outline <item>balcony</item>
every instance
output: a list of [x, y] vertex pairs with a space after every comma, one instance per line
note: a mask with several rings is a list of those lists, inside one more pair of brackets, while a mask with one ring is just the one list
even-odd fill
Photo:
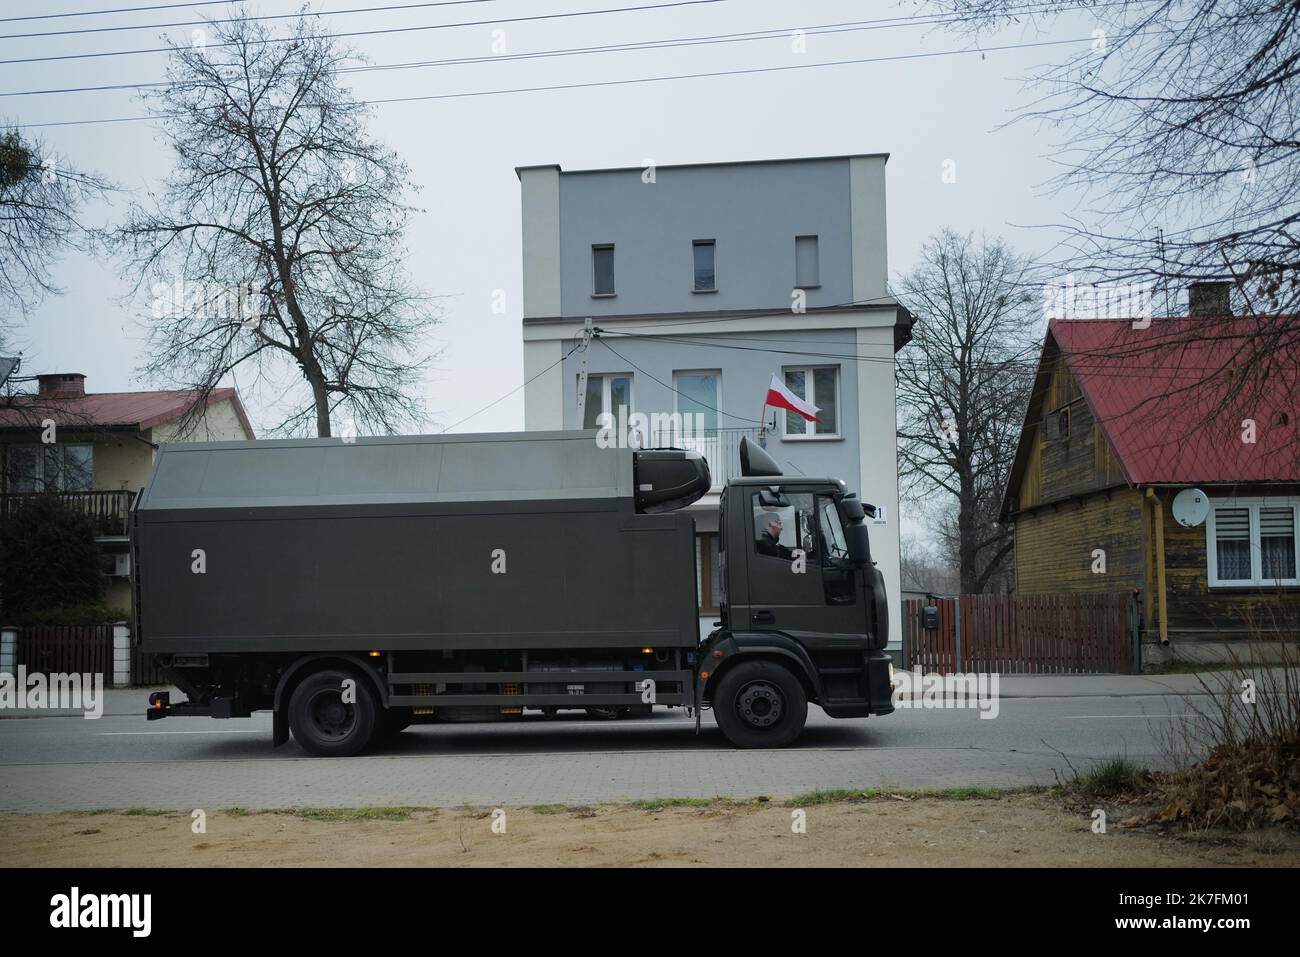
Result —
[[96, 537], [127, 536], [130, 509], [137, 493], [130, 490], [112, 490], [47, 493], [43, 492], [15, 493], [0, 494], [0, 524], [16, 514], [27, 504], [45, 495], [56, 494], [64, 505], [87, 516], [93, 521]]
[[702, 435], [694, 432], [688, 439], [670, 431], [650, 432], [650, 438], [642, 443], [643, 448], [672, 447], [699, 452], [709, 464], [711, 480], [711, 491], [718, 491], [731, 478], [740, 477], [739, 447], [741, 439], [747, 437], [752, 442], [762, 445], [757, 429], [722, 429], [705, 431]]

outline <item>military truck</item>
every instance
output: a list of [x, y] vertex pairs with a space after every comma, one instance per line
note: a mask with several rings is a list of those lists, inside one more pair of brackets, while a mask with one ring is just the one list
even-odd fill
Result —
[[726, 740], [742, 748], [783, 747], [800, 737], [810, 701], [835, 718], [892, 712], [887, 605], [882, 577], [871, 561], [865, 517], [873, 512], [836, 478], [785, 477], [761, 446], [746, 439], [740, 447], [741, 476], [725, 484], [720, 497], [721, 612], [711, 632], [701, 638], [693, 517], [685, 509], [711, 490], [708, 462], [693, 450], [612, 448], [593, 430], [582, 431], [235, 442], [163, 445], [131, 514], [137, 640], [188, 699], [174, 702], [167, 691], [150, 695], [148, 719], [188, 715], [226, 719], [271, 711], [275, 746], [292, 738], [311, 755], [347, 756], [378, 746], [413, 723], [442, 720], [518, 720], [527, 709], [583, 708], [602, 715], [666, 706], [687, 708], [700, 732], [700, 712], [710, 707]]

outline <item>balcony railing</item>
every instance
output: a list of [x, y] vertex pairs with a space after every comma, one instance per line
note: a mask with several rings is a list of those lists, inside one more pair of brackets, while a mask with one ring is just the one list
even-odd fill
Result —
[[697, 432], [685, 437], [670, 431], [656, 432], [652, 430], [647, 441], [643, 442], [643, 447], [673, 447], [699, 452], [709, 464], [713, 490], [719, 489], [731, 478], [740, 476], [739, 448], [741, 439], [747, 437], [754, 443], [760, 444], [758, 429], [723, 429], [719, 430], [708, 430], [701, 434]]
[[[137, 493], [130, 490], [62, 492], [56, 493], [64, 505], [89, 517], [93, 521], [96, 536], [123, 536], [127, 534], [130, 508]], [[0, 494], [0, 522], [6, 521], [28, 504], [49, 493], [41, 492]]]

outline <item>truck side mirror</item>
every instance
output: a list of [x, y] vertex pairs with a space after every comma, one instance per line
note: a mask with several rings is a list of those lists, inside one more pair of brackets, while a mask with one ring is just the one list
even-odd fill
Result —
[[922, 625], [925, 630], [930, 631], [937, 630], [939, 623], [939, 610], [938, 606], [932, 605], [923, 606]]
[[790, 507], [789, 501], [777, 490], [770, 488], [763, 488], [758, 492], [760, 504], [766, 508], [786, 508]]

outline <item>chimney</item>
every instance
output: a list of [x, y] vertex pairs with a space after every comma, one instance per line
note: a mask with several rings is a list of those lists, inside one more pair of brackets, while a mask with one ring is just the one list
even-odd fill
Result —
[[1188, 315], [1192, 317], [1220, 317], [1232, 315], [1229, 297], [1231, 282], [1202, 281], [1191, 283], [1188, 288]]
[[39, 395], [46, 396], [68, 398], [80, 397], [85, 395], [84, 381], [86, 375], [79, 373], [52, 373], [37, 375]]

